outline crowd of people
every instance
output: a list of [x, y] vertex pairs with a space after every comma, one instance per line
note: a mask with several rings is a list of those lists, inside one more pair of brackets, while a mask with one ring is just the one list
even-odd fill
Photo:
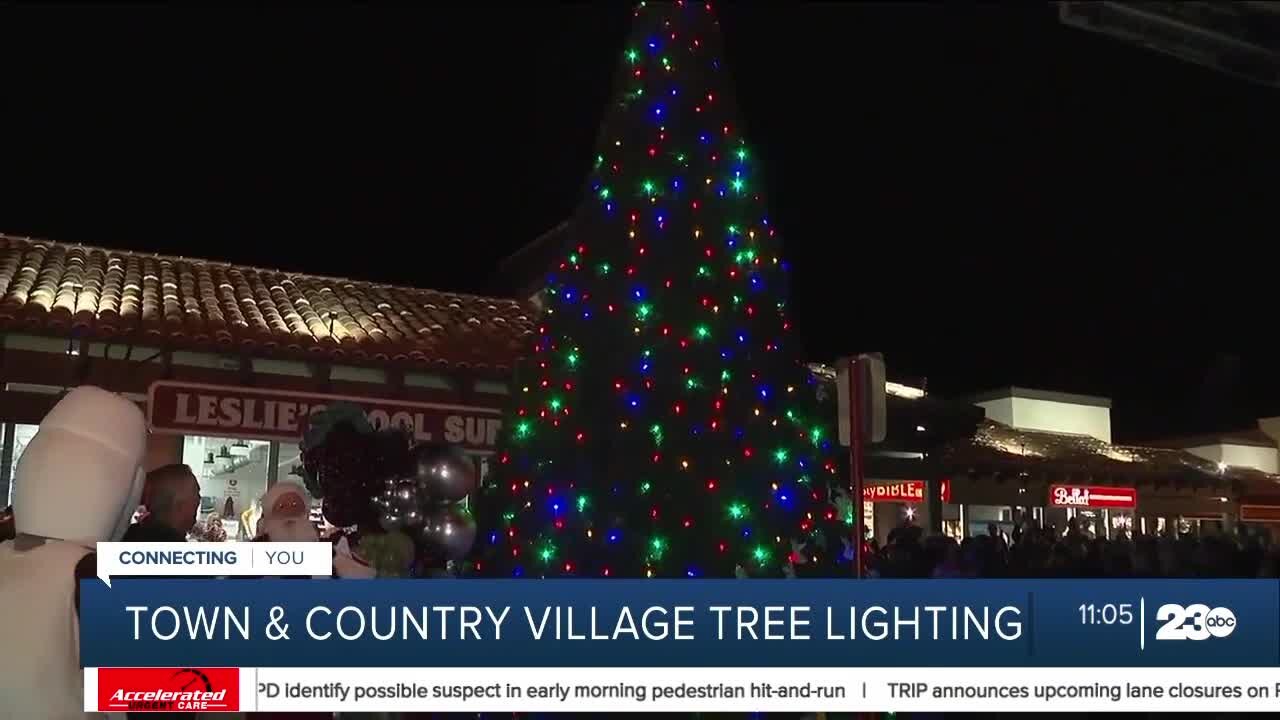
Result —
[[883, 546], [872, 545], [866, 569], [871, 577], [892, 578], [1235, 578], [1280, 577], [1280, 546], [1271, 546], [1268, 535], [1240, 531], [1232, 534], [1159, 536], [1121, 534], [1114, 539], [1096, 538], [1081, 530], [1073, 520], [1065, 529], [1049, 526], [1019, 525], [1009, 537], [992, 524], [986, 534], [958, 540], [944, 535], [926, 535], [920, 527], [906, 526], [894, 529]]

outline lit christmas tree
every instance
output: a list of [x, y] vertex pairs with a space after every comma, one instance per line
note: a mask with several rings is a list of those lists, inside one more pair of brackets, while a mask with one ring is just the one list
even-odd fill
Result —
[[517, 378], [517, 395], [498, 472], [477, 498], [482, 527], [475, 570], [497, 576], [717, 577], [850, 574], [850, 559], [841, 555], [850, 534], [848, 495], [836, 506], [842, 479], [827, 424], [835, 410], [818, 406], [817, 385], [789, 344], [785, 304], [786, 273], [751, 147], [740, 136], [716, 20], [708, 3], [640, 3], [620, 74], [621, 96], [605, 117], [587, 197], [570, 223], [572, 239], [546, 283], [546, 308], [535, 350]]

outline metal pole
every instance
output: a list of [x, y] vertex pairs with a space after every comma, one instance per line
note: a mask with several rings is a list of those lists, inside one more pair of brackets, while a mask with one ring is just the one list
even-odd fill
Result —
[[863, 489], [864, 485], [863, 468], [863, 448], [864, 436], [862, 424], [862, 414], [863, 393], [860, 380], [860, 360], [850, 357], [848, 371], [849, 375], [850, 441], [850, 464], [854, 510], [855, 544], [855, 577], [861, 579], [863, 575], [863, 550], [865, 534]]

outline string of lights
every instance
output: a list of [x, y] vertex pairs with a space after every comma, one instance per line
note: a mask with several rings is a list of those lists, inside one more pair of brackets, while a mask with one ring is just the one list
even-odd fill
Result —
[[769, 217], [754, 153], [739, 130], [716, 19], [709, 3], [640, 3], [620, 70], [620, 96], [605, 117], [586, 199], [574, 217], [566, 254], [546, 279], [546, 305], [533, 352], [517, 378], [517, 397], [495, 481], [486, 485], [478, 504], [488, 507], [476, 572], [500, 576], [717, 577], [790, 575], [800, 567], [812, 574], [838, 575], [853, 506], [837, 504], [840, 480], [826, 414], [819, 410], [815, 381], [787, 342], [786, 261], [781, 258], [779, 233]]

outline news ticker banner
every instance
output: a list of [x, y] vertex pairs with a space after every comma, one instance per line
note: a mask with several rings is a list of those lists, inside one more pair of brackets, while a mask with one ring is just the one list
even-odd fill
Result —
[[1096, 667], [1280, 667], [1280, 582], [1259, 580], [1057, 581], [941, 580], [378, 580], [117, 578], [111, 587], [92, 579], [81, 582], [81, 664], [88, 667], [265, 668], [471, 668], [477, 678], [493, 667], [668, 668], [672, 667], [743, 668]]
[[352, 712], [901, 712], [1274, 712], [1280, 695], [1280, 681], [1270, 668], [939, 668], [648, 668], [620, 673], [615, 669], [594, 667], [499, 667], [481, 668], [190, 668], [86, 668], [84, 709], [88, 712]]

